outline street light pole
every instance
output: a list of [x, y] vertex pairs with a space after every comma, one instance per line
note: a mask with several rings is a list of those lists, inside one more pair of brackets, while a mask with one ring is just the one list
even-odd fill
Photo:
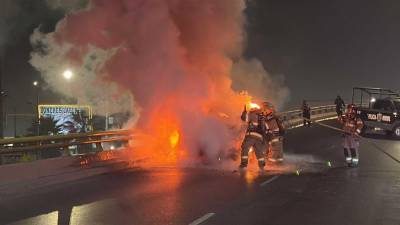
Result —
[[3, 79], [4, 65], [4, 61], [3, 56], [0, 52], [0, 138], [2, 138], [4, 137], [3, 128], [4, 108], [4, 101], [3, 94], [4, 96], [3, 85]]
[[39, 87], [39, 82], [34, 80], [33, 85], [36, 89], [35, 92], [36, 90], [36, 102], [35, 106], [36, 105], [35, 109], [36, 113], [37, 126], [35, 127], [37, 128], [36, 131], [37, 136], [41, 135], [40, 134], [40, 124], [39, 113], [40, 115], [39, 108], [39, 90], [40, 92]]
[[14, 136], [16, 139], [17, 135], [17, 109], [15, 105], [14, 107]]

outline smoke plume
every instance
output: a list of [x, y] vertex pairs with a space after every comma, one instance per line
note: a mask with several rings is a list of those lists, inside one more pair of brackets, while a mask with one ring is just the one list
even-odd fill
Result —
[[[135, 156], [145, 156], [155, 163], [174, 162], [181, 160], [189, 161], [206, 156], [207, 160], [216, 159], [224, 150], [235, 147], [240, 113], [244, 104], [252, 97], [239, 91], [246, 91], [256, 99], [268, 99], [280, 105], [288, 93], [281, 80], [273, 78], [266, 72], [260, 62], [253, 60], [247, 61], [243, 59], [236, 63], [231, 59], [240, 58], [245, 37], [243, 26], [245, 21], [243, 13], [245, 6], [244, 0], [163, 0], [92, 0], [89, 7], [69, 14], [59, 22], [55, 31], [46, 35], [36, 30], [31, 39], [36, 50], [32, 54], [32, 64], [54, 90], [100, 108], [105, 104], [98, 100], [108, 95], [107, 103], [113, 105], [105, 110], [124, 110], [128, 108], [141, 114], [134, 126], [138, 147], [135, 151]], [[60, 79], [60, 75], [65, 68], [71, 68], [77, 76], [71, 80], [71, 85]]]
[[80, 10], [88, 6], [88, 1], [90, 0], [46, 0], [47, 5], [52, 9], [60, 9], [64, 10], [68, 12]]
[[232, 79], [233, 83], [232, 88], [235, 90], [250, 90], [252, 95], [257, 96], [263, 99], [270, 101], [274, 104], [277, 109], [281, 109], [283, 105], [287, 100], [289, 96], [289, 89], [284, 85], [284, 76], [271, 76], [265, 69], [262, 63], [257, 59], [254, 58], [250, 60], [241, 59], [237, 62], [233, 64], [231, 74]]
[[[52, 90], [65, 96], [77, 98], [79, 104], [87, 104], [93, 106], [96, 114], [105, 115], [106, 113], [129, 112], [133, 109], [133, 99], [130, 92], [120, 90], [118, 85], [114, 82], [102, 79], [104, 75], [100, 70], [104, 65], [104, 63], [112, 57], [116, 50], [112, 48], [108, 49], [102, 49], [89, 44], [82, 49], [77, 49], [72, 43], [57, 44], [53, 34], [44, 35], [37, 28], [31, 37], [31, 43], [36, 51], [33, 53], [30, 61], [41, 74], [44, 79]], [[71, 79], [67, 80], [63, 77], [63, 73], [69, 69], [73, 74]], [[73, 53], [78, 50], [80, 53]]]

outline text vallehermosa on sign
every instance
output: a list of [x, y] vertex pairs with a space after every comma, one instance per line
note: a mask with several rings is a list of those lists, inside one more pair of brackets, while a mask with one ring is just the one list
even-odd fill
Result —
[[83, 132], [88, 132], [92, 130], [90, 123], [90, 121], [92, 118], [92, 110], [90, 106], [78, 105], [39, 105], [38, 107], [39, 117], [41, 121], [53, 121], [49, 124], [54, 124], [54, 128], [52, 132], [56, 129], [58, 134], [78, 133]]

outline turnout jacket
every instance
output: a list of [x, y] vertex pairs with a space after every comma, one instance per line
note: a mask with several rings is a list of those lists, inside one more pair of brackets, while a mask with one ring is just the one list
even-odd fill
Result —
[[257, 136], [265, 141], [269, 141], [272, 137], [277, 136], [282, 136], [284, 133], [284, 129], [281, 120], [273, 113], [266, 115], [260, 110], [252, 110], [248, 112], [244, 110], [241, 116], [242, 121], [247, 122], [248, 126], [246, 131], [246, 135]]
[[344, 132], [345, 132], [345, 135], [349, 135], [353, 136], [357, 134], [358, 133], [360, 133], [363, 126], [363, 125], [362, 121], [356, 118], [352, 118], [346, 115], [341, 117], [340, 122], [342, 123]]

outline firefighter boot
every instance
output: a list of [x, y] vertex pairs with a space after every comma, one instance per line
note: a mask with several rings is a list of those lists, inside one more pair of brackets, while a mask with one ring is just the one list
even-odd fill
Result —
[[248, 156], [242, 156], [241, 159], [241, 163], [239, 167], [240, 172], [245, 172], [248, 164]]
[[265, 168], [264, 170], [266, 164], [265, 162], [265, 158], [263, 157], [258, 159], [259, 173], [260, 175], [264, 175], [265, 172]]
[[278, 164], [283, 162], [283, 143], [281, 139], [282, 138], [275, 138], [270, 142], [268, 154], [268, 161], [275, 164]]
[[350, 167], [352, 166], [352, 158], [350, 152], [351, 151], [347, 148], [344, 148], [344, 154], [347, 166]]
[[351, 152], [351, 159], [352, 157], [351, 161], [352, 167], [357, 167], [359, 162], [358, 153], [357, 149], [352, 148], [351, 150], [350, 148]]

